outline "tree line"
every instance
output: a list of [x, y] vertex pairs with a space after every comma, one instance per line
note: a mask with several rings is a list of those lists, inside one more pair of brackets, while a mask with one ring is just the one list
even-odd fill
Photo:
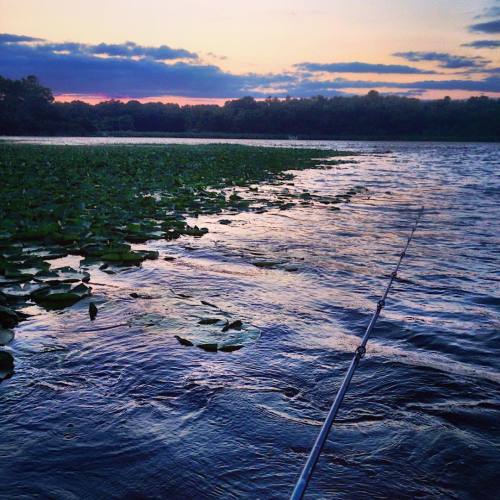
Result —
[[208, 136], [212, 135], [233, 136], [320, 138], [481, 140], [500, 140], [500, 100], [482, 96], [461, 100], [453, 100], [448, 97], [437, 100], [427, 100], [391, 95], [383, 95], [373, 90], [362, 96], [348, 96], [295, 98], [255, 100], [251, 96], [229, 101], [222, 105], [184, 105], [157, 103], [141, 103], [135, 99], [127, 102], [110, 100], [93, 105], [78, 100], [65, 103], [55, 101], [51, 90], [41, 85], [35, 75], [13, 81], [0, 76], [0, 135], [139, 135], [143, 134]]

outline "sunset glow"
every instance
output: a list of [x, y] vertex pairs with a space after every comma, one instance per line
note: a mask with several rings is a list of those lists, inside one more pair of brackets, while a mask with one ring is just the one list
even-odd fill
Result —
[[145, 0], [140, 5], [130, 0], [120, 2], [87, 0], [41, 2], [34, 0], [0, 0], [0, 74], [13, 78], [34, 74], [54, 91], [57, 100], [66, 101], [74, 97], [92, 103], [105, 99], [136, 100], [143, 102], [173, 102], [181, 104], [222, 103], [228, 99], [251, 95], [257, 98], [294, 96], [364, 94], [370, 90], [434, 99], [446, 95], [459, 98], [475, 95], [500, 96], [499, 55], [499, 3], [493, 0], [406, 0], [399, 2], [383, 0], [356, 0], [345, 2], [338, 0], [284, 0], [243, 2], [188, 0], [180, 4], [169, 1]]

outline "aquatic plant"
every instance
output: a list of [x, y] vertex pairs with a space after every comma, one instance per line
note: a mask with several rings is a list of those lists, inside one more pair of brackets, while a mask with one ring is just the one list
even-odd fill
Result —
[[[218, 213], [228, 209], [235, 211], [250, 209], [251, 202], [242, 196], [241, 189], [257, 190], [255, 183], [293, 178], [285, 170], [315, 167], [320, 157], [323, 164], [341, 153], [315, 150], [248, 147], [236, 145], [70, 147], [17, 145], [0, 143], [0, 170], [2, 174], [0, 214], [0, 325], [3, 329], [2, 344], [6, 344], [14, 338], [9, 331], [26, 317], [19, 310], [24, 303], [33, 302], [47, 309], [56, 309], [70, 306], [91, 294], [90, 274], [67, 266], [52, 268], [51, 261], [71, 254], [83, 257], [83, 264], [97, 263], [108, 273], [127, 266], [140, 265], [145, 259], [158, 259], [158, 252], [132, 249], [132, 244], [157, 239], [173, 240], [183, 235], [198, 238], [207, 233], [207, 229], [188, 225], [184, 217], [205, 213]], [[223, 325], [223, 331], [242, 329], [241, 321]], [[276, 206], [284, 210], [293, 205], [278, 199]], [[95, 319], [97, 312], [95, 305], [89, 308], [90, 319]], [[2, 352], [6, 365], [10, 363], [6, 350]], [[214, 350], [208, 343], [198, 347]]]

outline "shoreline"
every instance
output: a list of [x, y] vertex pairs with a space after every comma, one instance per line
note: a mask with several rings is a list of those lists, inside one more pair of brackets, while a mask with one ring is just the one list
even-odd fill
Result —
[[307, 141], [330, 142], [344, 141], [367, 142], [402, 142], [421, 143], [430, 142], [437, 143], [441, 142], [452, 143], [490, 143], [495, 144], [500, 143], [500, 138], [488, 137], [478, 138], [466, 137], [437, 137], [425, 136], [427, 137], [395, 136], [388, 137], [384, 136], [371, 137], [357, 136], [332, 136], [300, 135], [296, 136], [257, 134], [230, 134], [222, 133], [218, 134], [200, 133], [131, 133], [95, 134], [64, 135], [60, 134], [49, 135], [45, 134], [35, 135], [33, 134], [5, 136], [0, 136], [0, 143], [9, 143], [12, 139], [31, 138], [94, 138], [111, 139], [115, 138], [120, 139], [138, 139], [142, 138], [153, 139], [183, 139], [244, 140], [263, 140], [286, 141], [292, 144], [297, 141]]

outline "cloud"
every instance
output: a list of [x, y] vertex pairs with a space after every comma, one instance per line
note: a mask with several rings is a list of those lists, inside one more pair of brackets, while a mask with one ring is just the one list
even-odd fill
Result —
[[10, 78], [19, 78], [31, 74], [35, 74], [56, 93], [99, 94], [117, 98], [122, 97], [132, 97], [137, 98], [153, 96], [172, 95], [195, 97], [238, 97], [252, 93], [258, 97], [259, 92], [252, 92], [253, 88], [289, 81], [291, 77], [287, 75], [261, 75], [251, 74], [237, 75], [225, 72], [216, 66], [203, 64], [192, 64], [181, 61], [166, 64], [149, 57], [138, 59], [127, 57], [102, 57], [88, 52], [88, 45], [71, 43], [55, 44], [37, 44], [33, 45], [0, 43], [0, 74]]
[[97, 45], [71, 42], [55, 43], [48, 42], [42, 39], [22, 35], [0, 34], [0, 44], [8, 43], [11, 44], [17, 44], [25, 42], [42, 42], [36, 43], [33, 47], [45, 52], [80, 54], [95, 55], [101, 55], [113, 57], [137, 58], [146, 57], [156, 60], [199, 59], [197, 54], [184, 49], [180, 49], [172, 48], [166, 45], [161, 45], [156, 47], [142, 46], [130, 41], [119, 44], [109, 44], [101, 43]]
[[454, 90], [478, 92], [500, 92], [500, 78], [497, 74], [480, 80], [459, 79], [447, 80], [431, 80], [408, 82], [396, 82], [364, 80], [351, 80], [340, 78], [328, 81], [303, 80], [296, 85], [288, 89], [290, 95], [313, 96], [321, 94], [326, 96], [333, 95], [340, 89], [374, 89], [378, 88], [395, 89], [415, 90], [419, 91], [436, 90], [445, 90], [450, 91]]
[[13, 43], [34, 42], [38, 42], [45, 41], [42, 39], [29, 36], [10, 34], [4, 33], [0, 33], [0, 43]]
[[89, 53], [113, 56], [131, 57], [135, 56], [142, 57], [149, 57], [156, 60], [185, 59], [197, 59], [198, 55], [183, 49], [174, 49], [164, 45], [156, 47], [147, 47], [138, 45], [130, 40], [122, 44], [107, 44], [103, 43], [96, 45], [87, 46], [87, 50]]
[[[167, 46], [143, 47], [132, 42], [93, 45], [71, 42], [57, 43], [28, 41], [29, 37], [20, 36], [16, 39], [0, 39], [0, 75], [10, 78], [20, 78], [32, 74], [37, 75], [43, 84], [48, 86], [57, 94], [103, 95], [109, 98], [139, 98], [171, 95], [189, 97], [218, 98], [234, 98], [250, 95], [258, 97], [295, 95], [299, 98], [321, 94], [327, 96], [341, 95], [350, 89], [385, 89], [399, 93], [416, 94], [429, 90], [465, 90], [477, 92], [500, 92], [500, 77], [498, 68], [468, 68], [469, 72], [484, 72], [483, 79], [425, 80], [406, 83], [391, 81], [370, 80], [337, 78], [329, 80], [318, 80], [319, 73], [328, 73], [332, 66], [313, 63], [296, 64], [296, 72], [277, 74], [236, 74], [225, 71], [215, 65], [204, 63], [199, 59], [186, 57], [185, 49], [171, 49]], [[352, 64], [358, 65], [358, 72], [374, 73], [377, 68], [383, 74], [396, 73], [392, 65], [381, 65], [364, 63], [333, 63], [336, 71], [355, 72]], [[366, 72], [366, 64], [371, 70]]]
[[496, 33], [500, 33], [500, 19], [494, 19], [496, 20], [480, 23], [474, 24], [469, 26], [469, 30], [473, 32], [484, 33], [490, 33], [488, 34]]
[[402, 84], [393, 84], [390, 86], [396, 86], [399, 88], [417, 88], [427, 90], [463, 90], [479, 92], [500, 92], [500, 77], [496, 76], [492, 76], [479, 80], [450, 80], [436, 81], [432, 80]]
[[498, 75], [500, 76], [500, 67], [494, 67], [492, 68], [488, 68], [480, 71], [480, 72], [485, 73], [491, 74]]
[[500, 40], [477, 40], [475, 41], [463, 44], [461, 45], [465, 47], [470, 47], [480, 49], [484, 48], [491, 49], [497, 48], [500, 47]]
[[228, 58], [227, 56], [219, 55], [216, 54], [212, 52], [209, 52], [205, 54], [209, 57], [210, 57], [221, 60], [227, 60]]
[[491, 62], [480, 56], [461, 56], [438, 52], [429, 52], [410, 51], [406, 52], [397, 52], [392, 55], [398, 57], [414, 62], [421, 62], [425, 61], [438, 62], [439, 67], [448, 69], [473, 68], [481, 67]]
[[500, 15], [500, 6], [490, 6], [492, 7], [485, 8], [482, 13], [476, 16], [475, 15], [475, 19], [485, 18], [494, 17], [499, 17]]
[[319, 63], [303, 62], [294, 66], [300, 70], [312, 72], [345, 73], [366, 73], [389, 74], [431, 74], [436, 73], [433, 71], [423, 70], [409, 66], [402, 65], [375, 64], [359, 62], [335, 63], [323, 64]]

